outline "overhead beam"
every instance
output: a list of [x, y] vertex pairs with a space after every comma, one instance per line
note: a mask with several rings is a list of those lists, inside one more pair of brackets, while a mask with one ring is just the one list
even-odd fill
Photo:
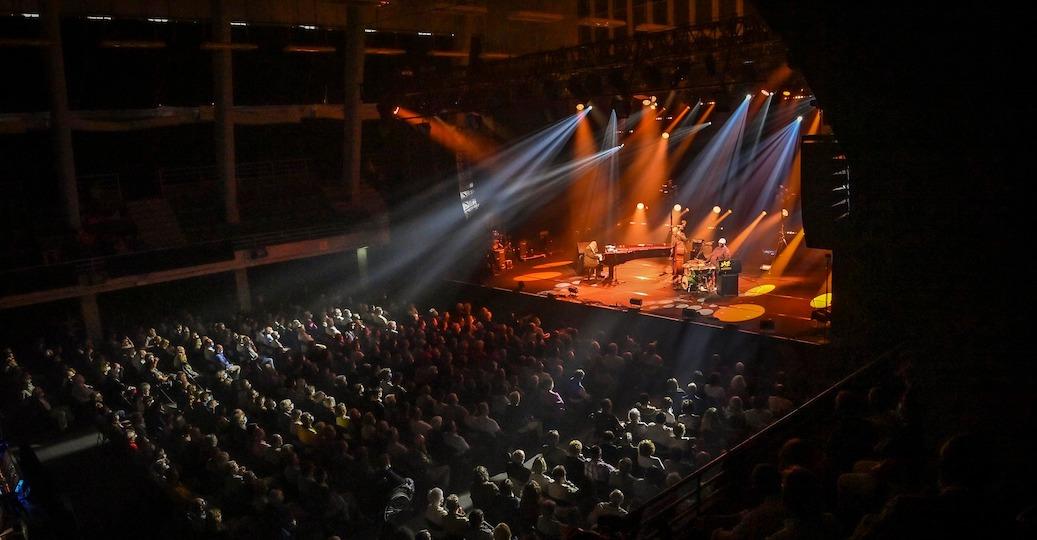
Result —
[[[198, 107], [161, 107], [149, 109], [69, 111], [69, 123], [73, 131], [116, 132], [212, 122], [215, 116], [214, 107], [209, 105]], [[343, 120], [343, 104], [315, 104], [310, 105], [254, 106], [234, 106], [231, 115], [236, 125], [261, 125], [295, 123], [309, 119]], [[51, 121], [50, 112], [12, 113], [0, 114], [0, 134], [16, 134], [49, 129]], [[375, 104], [360, 104], [359, 113], [362, 120], [374, 120], [380, 118]]]

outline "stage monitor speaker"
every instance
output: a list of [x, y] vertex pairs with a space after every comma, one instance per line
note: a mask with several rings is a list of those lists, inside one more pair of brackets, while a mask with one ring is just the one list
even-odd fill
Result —
[[739, 274], [722, 274], [718, 276], [719, 283], [718, 284], [718, 294], [721, 296], [738, 296], [738, 282]]
[[850, 208], [850, 182], [849, 167], [845, 155], [836, 140], [831, 135], [806, 135], [802, 137], [801, 152], [801, 193], [803, 226], [806, 246], [811, 248], [832, 249], [836, 241], [837, 231], [837, 221], [848, 215]]

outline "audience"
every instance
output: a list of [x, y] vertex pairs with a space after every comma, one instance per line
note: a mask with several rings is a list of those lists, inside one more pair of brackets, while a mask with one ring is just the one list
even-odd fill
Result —
[[[2, 381], [16, 430], [58, 432], [78, 426], [96, 425], [182, 512], [186, 530], [236, 537], [261, 536], [274, 529], [287, 536], [349, 536], [351, 531], [375, 528], [420, 493], [413, 510], [432, 537], [509, 538], [534, 531], [550, 539], [617, 519], [709, 458], [719, 455], [729, 442], [762, 427], [792, 407], [780, 393], [752, 395], [748, 389], [772, 385], [740, 373], [725, 390], [718, 373], [683, 388], [680, 378], [633, 377], [628, 389], [623, 379], [640, 369], [662, 370], [665, 363], [657, 348], [628, 336], [612, 343], [604, 334], [584, 335], [574, 328], [544, 329], [537, 317], [496, 317], [489, 310], [460, 304], [444, 311], [359, 305], [291, 310], [221, 322], [183, 314], [111, 336], [107, 341], [45, 344], [23, 355], [6, 350]], [[625, 423], [612, 412], [619, 404], [628, 410]], [[743, 398], [755, 405], [749, 412], [739, 409]], [[471, 509], [461, 504], [463, 494], [470, 495]]]

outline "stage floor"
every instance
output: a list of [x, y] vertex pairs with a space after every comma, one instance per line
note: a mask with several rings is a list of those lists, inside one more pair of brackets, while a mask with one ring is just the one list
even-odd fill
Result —
[[[816, 343], [824, 343], [826, 334], [816, 321], [811, 320], [811, 300], [824, 292], [825, 275], [811, 276], [789, 276], [775, 277], [760, 271], [741, 273], [737, 296], [722, 297], [714, 294], [676, 290], [671, 286], [670, 264], [667, 258], [638, 259], [616, 266], [618, 282], [608, 284], [593, 280], [586, 280], [577, 275], [571, 261], [555, 256], [516, 262], [515, 268], [493, 276], [484, 285], [514, 290], [522, 283], [522, 292], [543, 295], [554, 295], [555, 299], [623, 309], [631, 307], [630, 300], [637, 297], [642, 300], [641, 312], [680, 320], [686, 307], [695, 311], [692, 321], [715, 325], [734, 324], [743, 330], [768, 333], [792, 339]], [[760, 330], [762, 321], [773, 321], [773, 329]], [[576, 295], [570, 292], [569, 287], [576, 287]]]

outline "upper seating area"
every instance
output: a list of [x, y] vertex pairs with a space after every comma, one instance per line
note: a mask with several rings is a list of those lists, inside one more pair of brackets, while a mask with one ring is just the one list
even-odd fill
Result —
[[240, 224], [227, 225], [224, 214], [221, 187], [215, 166], [162, 169], [156, 171], [156, 194], [131, 198], [123, 194], [118, 175], [94, 175], [82, 180], [83, 231], [75, 238], [60, 232], [59, 218], [35, 215], [30, 208], [12, 199], [4, 217], [11, 224], [12, 240], [3, 244], [3, 292], [14, 293], [78, 284], [81, 274], [118, 276], [231, 259], [235, 248], [314, 238], [379, 226], [385, 209], [376, 191], [366, 187], [356, 200], [350, 200], [347, 192], [316, 180], [305, 159], [238, 163], [237, 171]]

